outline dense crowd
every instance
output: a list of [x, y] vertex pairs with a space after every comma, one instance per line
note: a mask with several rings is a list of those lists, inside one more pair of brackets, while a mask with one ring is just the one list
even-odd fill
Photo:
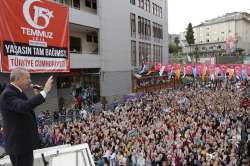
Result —
[[103, 111], [96, 115], [90, 113], [86, 113], [83, 119], [68, 122], [60, 123], [51, 126], [42, 124], [39, 128], [39, 133], [44, 147], [65, 144], [73, 144], [88, 143], [98, 165], [130, 165], [134, 166], [167, 165], [175, 166], [180, 165], [245, 165], [249, 164], [248, 158], [249, 154], [249, 143], [247, 148], [247, 142], [250, 138], [250, 114], [248, 110], [240, 106], [240, 99], [245, 88], [237, 84], [204, 84], [206, 85], [197, 84], [194, 86], [184, 86], [178, 89], [170, 89], [152, 93], [147, 93], [137, 99], [131, 100], [117, 106], [114, 111]]
[[[38, 130], [43, 147], [54, 146], [64, 144], [75, 144], [88, 143], [97, 165], [112, 165], [150, 166], [165, 165], [170, 166], [193, 165], [209, 165], [213, 166], [220, 165], [249, 165], [250, 139], [250, 113], [248, 109], [240, 106], [240, 101], [245, 87], [238, 83], [216, 82], [217, 83], [201, 84], [198, 83], [173, 89], [169, 89], [145, 94], [121, 104], [111, 111], [101, 111], [97, 114], [92, 113], [82, 109], [78, 112], [71, 108], [67, 109], [67, 112], [77, 116], [68, 121], [63, 120], [48, 124], [40, 123]], [[43, 115], [45, 119], [50, 114], [45, 112]]]

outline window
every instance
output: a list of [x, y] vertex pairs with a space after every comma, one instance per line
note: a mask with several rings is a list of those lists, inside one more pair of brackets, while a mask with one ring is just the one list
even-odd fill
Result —
[[85, 0], [85, 6], [93, 9], [97, 9], [97, 1], [95, 0]]
[[70, 36], [70, 52], [76, 53], [80, 53], [81, 51], [81, 38], [77, 37]]
[[72, 6], [72, 0], [64, 0], [64, 4], [67, 4], [68, 6]]
[[135, 0], [130, 0], [130, 3], [133, 5], [135, 5]]
[[142, 17], [138, 16], [138, 31], [140, 38], [141, 36], [141, 18]]
[[136, 66], [136, 41], [133, 41], [132, 39], [131, 44], [131, 64], [132, 66]]
[[145, 19], [143, 17], [141, 20], [141, 30], [142, 38], [144, 38], [145, 30], [144, 32], [145, 28], [144, 29], [145, 25], [144, 27], [145, 24], [144, 23]]
[[153, 45], [153, 62], [157, 62], [156, 56], [157, 58], [156, 53], [156, 45]]
[[136, 37], [136, 25], [135, 14], [131, 13], [130, 15], [130, 19], [131, 31], [131, 37]]
[[159, 24], [155, 23], [153, 23], [153, 36], [157, 42], [158, 41], [160, 40], [158, 39], [163, 39], [163, 26]]
[[87, 42], [92, 42], [92, 36], [91, 35], [87, 35]]
[[163, 58], [162, 57], [163, 53], [162, 46], [158, 45], [153, 45], [153, 62], [158, 62], [162, 63]]
[[153, 2], [152, 5], [153, 11], [153, 15], [155, 15], [156, 11], [156, 6]]
[[146, 0], [146, 4], [145, 2], [146, 7], [146, 11], [150, 12], [150, 0]]
[[90, 7], [91, 9], [91, 0], [85, 0], [85, 5], [86, 7]]
[[143, 42], [139, 42], [139, 65], [140, 65], [146, 62], [152, 62], [151, 51], [151, 44]]
[[80, 0], [73, 0], [73, 7], [77, 9], [80, 9]]
[[152, 3], [153, 13], [153, 15], [157, 16], [162, 18], [162, 7], [159, 6], [154, 3]]
[[139, 0], [139, 7], [143, 9], [144, 9], [144, 0]]
[[151, 58], [151, 44], [147, 44], [147, 55], [146, 53], [147, 62], [151, 62], [152, 61]]
[[146, 19], [142, 17], [138, 16], [138, 29], [139, 37], [140, 39], [151, 40], [151, 24], [150, 20]]
[[92, 0], [92, 7], [93, 9], [97, 9], [97, 5], [96, 0]]
[[147, 44], [147, 50], [148, 50], [147, 54], [147, 58], [150, 63], [151, 61], [151, 44]]
[[98, 37], [97, 36], [93, 36], [93, 39], [94, 43], [98, 43]]
[[159, 6], [156, 5], [156, 16], [159, 16]]
[[142, 42], [139, 42], [139, 65], [142, 65], [143, 64], [143, 60], [142, 49]]

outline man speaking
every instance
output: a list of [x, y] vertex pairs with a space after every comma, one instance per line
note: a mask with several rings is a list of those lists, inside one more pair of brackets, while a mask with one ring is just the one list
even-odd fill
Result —
[[0, 110], [2, 114], [3, 120], [3, 125], [5, 141], [5, 151], [10, 157], [11, 162], [13, 166], [32, 166], [34, 161], [33, 154], [33, 150], [39, 147], [39, 139], [37, 130], [37, 126], [35, 114], [33, 109], [44, 102], [47, 95], [50, 91], [52, 87], [53, 81], [53, 76], [49, 77], [47, 81], [44, 86], [43, 90], [39, 90], [34, 88], [34, 96], [28, 99], [24, 92], [30, 87], [31, 83], [30, 73], [26, 69], [18, 68], [11, 71], [10, 76], [10, 84], [5, 88], [1, 94], [0, 99]]

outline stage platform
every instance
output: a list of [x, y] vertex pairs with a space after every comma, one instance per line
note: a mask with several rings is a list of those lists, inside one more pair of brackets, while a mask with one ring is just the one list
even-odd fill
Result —
[[[91, 154], [88, 144], [81, 144], [79, 145], [75, 145], [73, 146], [69, 145], [65, 145], [57, 146], [41, 149], [35, 150], [34, 153], [34, 166], [95, 166], [94, 162], [93, 157]], [[1, 159], [0, 160], [0, 166], [11, 166], [9, 156], [6, 156]]]

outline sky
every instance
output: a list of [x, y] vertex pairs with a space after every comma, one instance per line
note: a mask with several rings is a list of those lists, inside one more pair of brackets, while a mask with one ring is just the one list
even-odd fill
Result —
[[168, 30], [170, 34], [179, 34], [180, 32], [184, 32], [190, 21], [194, 27], [195, 26], [205, 21], [206, 20], [212, 19], [230, 12], [246, 12], [250, 13], [250, 0], [168, 0], [168, 19], [169, 17], [168, 24], [169, 28]]

